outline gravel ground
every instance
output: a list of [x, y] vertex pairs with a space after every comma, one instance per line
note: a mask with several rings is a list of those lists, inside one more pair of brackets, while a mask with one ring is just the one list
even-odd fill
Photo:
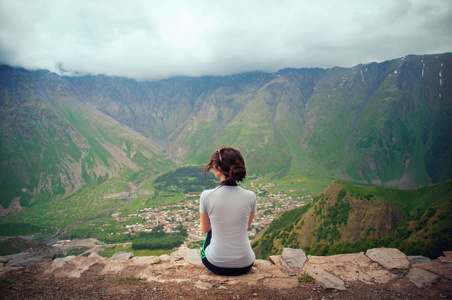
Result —
[[0, 279], [0, 294], [2, 299], [160, 299], [207, 299], [452, 299], [452, 286], [450, 280], [442, 279], [428, 288], [418, 289], [405, 278], [400, 277], [386, 284], [366, 284], [359, 281], [346, 283], [347, 289], [343, 291], [325, 289], [312, 282], [300, 282], [296, 288], [270, 288], [261, 284], [251, 285], [238, 283], [234, 284], [210, 284], [208, 289], [201, 289], [193, 282], [167, 282], [145, 281], [132, 276], [128, 277], [122, 277], [115, 275], [99, 275], [100, 270], [95, 269], [100, 267], [93, 266], [79, 278], [56, 278], [52, 275], [46, 276], [39, 267], [17, 269], [4, 274]]

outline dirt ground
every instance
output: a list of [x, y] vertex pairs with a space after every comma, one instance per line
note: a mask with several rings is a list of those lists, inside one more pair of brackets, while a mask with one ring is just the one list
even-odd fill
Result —
[[[345, 291], [327, 290], [311, 282], [299, 282], [295, 288], [287, 288], [269, 287], [264, 284], [251, 285], [238, 283], [234, 284], [225, 284], [218, 282], [209, 285], [209, 289], [201, 289], [193, 282], [163, 282], [142, 280], [133, 276], [123, 277], [116, 275], [100, 275], [101, 265], [93, 265], [79, 278], [56, 278], [51, 275], [47, 276], [43, 275], [43, 270], [39, 266], [12, 270], [0, 277], [0, 294], [2, 299], [157, 299], [161, 300], [166, 299], [452, 299], [452, 288], [449, 280], [441, 280], [428, 288], [418, 289], [405, 278], [400, 277], [386, 284], [366, 284], [359, 281], [347, 282]], [[194, 267], [193, 272], [198, 271]]]

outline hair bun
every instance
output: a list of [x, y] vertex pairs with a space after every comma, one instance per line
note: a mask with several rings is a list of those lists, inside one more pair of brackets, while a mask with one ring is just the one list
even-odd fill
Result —
[[230, 179], [231, 179], [235, 181], [242, 181], [246, 176], [246, 169], [244, 165], [239, 161], [237, 161], [232, 165], [230, 167], [229, 175]]

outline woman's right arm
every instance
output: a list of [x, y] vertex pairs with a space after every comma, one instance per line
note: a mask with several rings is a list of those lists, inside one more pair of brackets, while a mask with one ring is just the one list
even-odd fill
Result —
[[205, 233], [208, 233], [211, 229], [210, 220], [208, 216], [209, 215], [203, 214], [201, 213], [200, 215], [201, 231]]

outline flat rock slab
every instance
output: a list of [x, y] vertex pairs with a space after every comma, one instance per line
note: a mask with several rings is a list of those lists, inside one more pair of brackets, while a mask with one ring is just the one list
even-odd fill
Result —
[[268, 259], [271, 262], [275, 265], [281, 267], [281, 255], [271, 255], [273, 256], [269, 256]]
[[421, 264], [417, 264], [415, 267], [420, 268], [435, 274], [448, 279], [448, 280], [452, 280], [452, 265], [447, 263], [442, 263], [437, 261], [433, 263]]
[[112, 257], [113, 260], [122, 259], [130, 259], [134, 257], [133, 253], [129, 252], [124, 252], [120, 251], [120, 252], [115, 253]]
[[202, 262], [199, 249], [181, 249], [171, 254], [170, 259], [173, 262], [175, 262], [183, 259], [185, 261], [192, 264], [197, 265], [202, 265]]
[[434, 262], [434, 261], [427, 257], [421, 256], [407, 256], [411, 264], [412, 265], [424, 263], [430, 263]]
[[316, 283], [320, 285], [326, 289], [330, 289], [345, 290], [345, 285], [343, 281], [339, 278], [318, 267], [314, 267], [310, 268], [306, 268], [306, 273], [313, 277], [316, 281]]
[[282, 254], [280, 259], [282, 268], [291, 276], [295, 276], [299, 275], [303, 267], [303, 266], [307, 259], [307, 257], [304, 251], [300, 249], [284, 248], [283, 249]]
[[103, 262], [107, 259], [101, 257], [99, 258], [78, 257], [68, 260], [56, 260], [51, 263], [49, 268], [44, 272], [48, 274], [54, 273], [52, 274], [57, 278], [62, 278], [66, 277], [71, 278], [79, 278], [83, 272], [87, 271], [91, 266], [97, 263]]
[[437, 261], [444, 264], [452, 264], [452, 251], [444, 251], [444, 255], [446, 256], [442, 256], [438, 257]]
[[54, 255], [50, 253], [46, 253], [44, 252], [40, 253], [36, 252], [28, 252], [26, 253], [22, 253], [5, 256], [3, 260], [8, 260], [4, 264], [4, 266], [15, 267], [30, 267], [47, 263], [52, 262]]
[[428, 271], [418, 268], [412, 268], [407, 275], [407, 279], [414, 284], [419, 288], [429, 287], [432, 283], [437, 282], [440, 278], [439, 276]]
[[164, 255], [160, 255], [159, 257], [162, 263], [169, 262], [170, 262], [170, 256], [167, 254], [162, 254]]
[[128, 265], [119, 260], [112, 260], [105, 263], [100, 275], [115, 274], [121, 274], [123, 271], [127, 266]]
[[274, 266], [274, 264], [270, 261], [268, 260], [256, 259], [254, 265], [257, 266]]
[[8, 262], [10, 260], [8, 258], [1, 256], [0, 257], [0, 264], [4, 264]]
[[268, 276], [273, 278], [278, 277], [286, 277], [286, 275], [281, 268], [278, 267], [272, 264], [268, 261], [262, 260], [256, 260], [253, 268], [249, 273], [249, 274], [258, 273], [264, 273]]
[[133, 263], [140, 265], [149, 265], [161, 263], [161, 258], [156, 256], [143, 256], [141, 257], [136, 257], [132, 258]]
[[309, 256], [303, 268], [304, 272], [308, 268], [319, 267], [345, 281], [360, 281], [369, 284], [382, 283], [386, 283], [398, 277], [397, 276], [388, 271], [379, 264], [374, 262], [370, 259], [362, 252], [361, 253], [351, 254], [346, 254], [327, 256]]
[[239, 276], [222, 276], [211, 273], [208, 269], [203, 266], [196, 266], [198, 269], [193, 273], [189, 276], [193, 276], [193, 274], [199, 274], [198, 277], [202, 282], [207, 282], [217, 284], [215, 285], [222, 284], [232, 285], [237, 284], [244, 284], [252, 286], [261, 285], [264, 280], [269, 278], [274, 279], [280, 278], [285, 279], [294, 279], [292, 278], [287, 278], [287, 274], [283, 272], [280, 268], [274, 265], [270, 264], [266, 261], [262, 260], [256, 260], [255, 264], [251, 270], [247, 273], [243, 275]]
[[73, 259], [77, 257], [73, 255], [69, 256], [63, 257], [60, 258], [56, 258], [52, 263], [53, 268], [62, 267], [69, 261]]
[[410, 269], [410, 262], [405, 254], [399, 250], [394, 248], [373, 248], [375, 249], [370, 249], [366, 251], [366, 255], [372, 260], [380, 264], [385, 268], [389, 270], [398, 269]]

